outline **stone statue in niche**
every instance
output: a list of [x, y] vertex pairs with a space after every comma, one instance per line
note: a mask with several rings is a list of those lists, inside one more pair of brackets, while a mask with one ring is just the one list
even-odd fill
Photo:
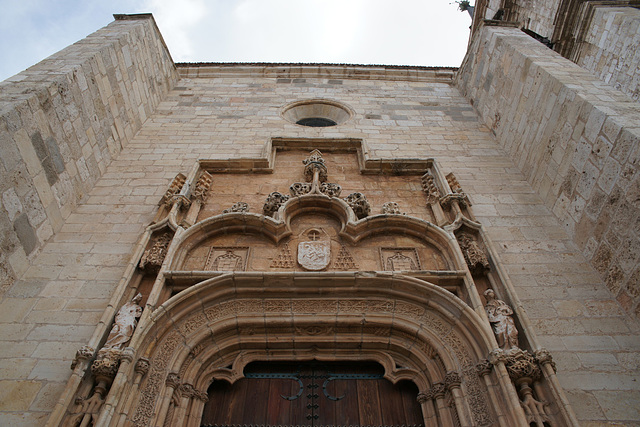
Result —
[[137, 324], [137, 319], [142, 315], [142, 308], [137, 304], [142, 300], [142, 296], [139, 292], [131, 301], [123, 305], [115, 316], [115, 322], [101, 351], [106, 349], [123, 350], [131, 338]]
[[506, 352], [510, 352], [519, 349], [518, 340], [518, 332], [513, 317], [513, 311], [510, 306], [503, 301], [496, 298], [493, 289], [487, 289], [484, 293], [486, 301], [485, 310], [492, 327], [500, 348]]

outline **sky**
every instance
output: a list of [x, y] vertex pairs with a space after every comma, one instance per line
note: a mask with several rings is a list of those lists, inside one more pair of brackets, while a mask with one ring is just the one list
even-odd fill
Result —
[[465, 12], [460, 12], [453, 0], [111, 0], [0, 0], [0, 81], [12, 76], [113, 21], [113, 13], [152, 13], [175, 62], [301, 62], [441, 66], [460, 66], [468, 40], [471, 17]]

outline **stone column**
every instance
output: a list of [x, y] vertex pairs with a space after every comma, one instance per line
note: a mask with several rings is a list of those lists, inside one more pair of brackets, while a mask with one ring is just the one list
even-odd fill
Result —
[[161, 399], [158, 411], [155, 425], [160, 426], [164, 425], [168, 410], [172, 400], [174, 393], [180, 385], [180, 376], [176, 373], [169, 373], [165, 382], [166, 386], [165, 391]]
[[192, 400], [195, 396], [195, 390], [192, 385], [187, 383], [184, 383], [179, 386], [178, 390], [180, 395], [180, 402], [179, 407], [175, 408], [173, 417], [171, 421], [171, 425], [185, 425], [184, 421], [186, 417], [191, 406]]
[[207, 393], [202, 391], [194, 390], [194, 397], [191, 402], [191, 407], [187, 415], [184, 425], [186, 427], [199, 427], [201, 423], [204, 407], [206, 403], [209, 399]]
[[430, 390], [426, 392], [420, 392], [417, 397], [417, 401], [420, 403], [422, 410], [423, 417], [425, 426], [436, 426], [438, 423], [436, 412], [433, 403], [433, 396]]
[[127, 395], [127, 398], [123, 405], [119, 408], [119, 418], [117, 423], [117, 427], [122, 427], [125, 425], [127, 416], [130, 412], [135, 397], [137, 396], [140, 383], [142, 379], [146, 374], [150, 367], [149, 359], [140, 357], [136, 363], [134, 368], [135, 374], [133, 383]]
[[496, 394], [495, 387], [490, 376], [493, 366], [487, 359], [477, 364], [476, 367], [478, 374], [484, 381], [488, 391], [489, 397], [496, 414], [500, 427], [509, 427], [512, 425], [503, 412], [503, 403]]
[[464, 399], [461, 388], [461, 379], [458, 373], [453, 371], [451, 371], [446, 373], [445, 378], [445, 384], [447, 388], [452, 395], [454, 400], [456, 410], [462, 427], [471, 427], [473, 423], [471, 414], [466, 410], [467, 406]]
[[439, 417], [443, 426], [454, 426], [450, 411], [445, 402], [446, 388], [445, 384], [441, 382], [434, 384], [431, 390], [431, 393], [436, 402], [437, 412], [438, 410]]

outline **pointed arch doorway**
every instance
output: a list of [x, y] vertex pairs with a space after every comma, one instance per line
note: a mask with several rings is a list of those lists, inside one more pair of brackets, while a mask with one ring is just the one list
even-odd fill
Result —
[[201, 425], [223, 427], [238, 425], [303, 426], [422, 426], [424, 419], [417, 399], [418, 389], [412, 382], [404, 381], [394, 384], [384, 378], [384, 369], [376, 362], [255, 362], [245, 368], [244, 377], [233, 384], [223, 381], [214, 381], [208, 390], [209, 400], [204, 409]]

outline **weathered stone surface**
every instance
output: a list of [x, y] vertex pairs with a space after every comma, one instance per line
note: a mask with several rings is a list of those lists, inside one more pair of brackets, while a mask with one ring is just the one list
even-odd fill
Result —
[[[95, 48], [61, 81], [56, 81], [37, 99], [50, 129], [38, 127], [42, 142], [24, 129], [23, 120], [35, 120], [20, 105], [1, 110], [0, 133], [13, 141], [3, 162], [2, 188], [0, 224], [10, 235], [0, 237], [8, 277], [20, 278], [7, 289], [0, 307], [0, 364], [11, 368], [15, 378], [2, 380], [0, 425], [42, 425], [70, 371], [68, 367], [75, 350], [88, 342], [128, 263], [138, 238], [152, 220], [158, 202], [176, 173], [189, 170], [202, 154], [220, 161], [264, 158], [262, 141], [281, 135], [293, 138], [362, 139], [372, 158], [393, 159], [435, 157], [445, 172], [454, 171], [461, 186], [472, 199], [475, 216], [485, 227], [541, 343], [553, 353], [559, 376], [583, 425], [637, 424], [638, 390], [639, 321], [627, 314], [638, 309], [637, 210], [637, 129], [626, 125], [619, 110], [599, 107], [623, 101], [594, 98], [611, 96], [592, 79], [526, 37], [499, 28], [488, 30], [474, 44], [456, 86], [420, 77], [422, 71], [412, 69], [410, 77], [390, 72], [383, 86], [365, 76], [354, 78], [345, 67], [336, 84], [336, 75], [307, 76], [304, 88], [259, 68], [249, 78], [223, 70], [209, 78], [188, 77], [207, 70], [184, 69], [180, 86], [168, 91], [175, 72], [168, 63], [157, 64], [157, 55], [130, 47], [132, 73], [163, 77], [165, 83], [131, 82], [125, 57], [95, 54]], [[346, 153], [327, 157], [329, 179], [343, 186], [343, 194], [363, 192], [377, 215], [388, 200], [399, 200], [406, 215], [429, 219], [419, 177], [362, 175]], [[216, 174], [201, 217], [217, 215], [240, 200], [259, 207], [272, 191], [286, 191], [292, 182], [305, 180], [298, 159], [283, 151], [276, 159], [278, 170], [272, 174], [256, 174], [241, 185], [233, 174]], [[293, 125], [281, 119], [278, 112], [288, 101], [307, 98], [310, 91], [347, 102], [358, 114], [337, 128], [321, 130]], [[113, 23], [94, 37], [107, 52], [118, 52], [121, 37], [139, 44], [146, 40], [158, 48], [157, 36], [150, 25], [133, 21]], [[271, 261], [262, 253], [252, 254], [264, 267], [294, 270], [296, 245], [282, 243]], [[335, 246], [344, 266], [381, 265], [380, 254], [345, 253]], [[36, 242], [28, 252], [12, 228], [16, 219], [29, 223]], [[77, 132], [70, 119], [76, 115], [91, 119], [95, 114], [100, 125]], [[94, 100], [81, 109], [66, 112], [74, 90]], [[119, 96], [118, 74], [128, 94]], [[20, 167], [4, 160], [20, 155]], [[48, 181], [52, 171], [58, 176], [53, 188]], [[54, 142], [65, 167], [56, 161]], [[205, 265], [207, 253], [193, 259]], [[244, 247], [242, 242], [227, 242], [228, 247]], [[53, 231], [46, 240], [45, 223]], [[475, 114], [466, 97], [474, 101]], [[584, 85], [575, 85], [576, 74]], [[251, 95], [238, 97], [239, 90]]]

